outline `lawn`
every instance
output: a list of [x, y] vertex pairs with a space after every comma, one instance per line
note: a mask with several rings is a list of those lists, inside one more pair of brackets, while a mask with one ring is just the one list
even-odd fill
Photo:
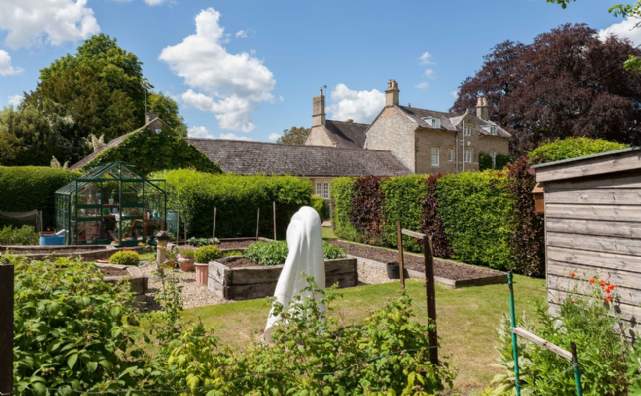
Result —
[[[458, 372], [455, 388], [463, 394], [475, 394], [490, 382], [497, 370], [493, 365], [496, 361], [496, 328], [500, 318], [507, 310], [507, 285], [491, 285], [458, 289], [448, 289], [437, 285], [437, 324], [441, 345], [441, 354], [447, 356]], [[214, 329], [221, 342], [236, 347], [241, 347], [249, 342], [258, 339], [266, 320], [270, 305], [266, 298], [190, 309], [184, 312], [185, 321], [201, 320], [206, 326]], [[378, 285], [367, 285], [338, 290], [342, 297], [334, 303], [334, 314], [345, 324], [356, 323], [400, 293], [397, 282]], [[526, 312], [532, 318], [536, 302], [544, 302], [545, 290], [544, 280], [515, 276], [515, 291], [518, 313]], [[426, 310], [424, 283], [412, 279], [407, 285], [408, 292], [414, 301], [417, 314], [424, 319]]]

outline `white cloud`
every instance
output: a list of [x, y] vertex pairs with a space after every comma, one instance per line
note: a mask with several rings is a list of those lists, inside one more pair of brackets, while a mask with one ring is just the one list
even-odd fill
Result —
[[248, 136], [233, 134], [235, 133], [223, 133], [218, 136], [218, 139], [237, 140], [251, 141], [252, 139], [251, 140]]
[[272, 142], [276, 142], [282, 135], [282, 133], [270, 133], [268, 137], [268, 141]]
[[422, 81], [416, 85], [416, 88], [422, 90], [427, 90], [429, 87], [430, 86], [428, 82], [424, 81]]
[[210, 132], [207, 127], [203, 126], [193, 126], [188, 128], [188, 137], [193, 138], [212, 138], [213, 136]]
[[8, 31], [4, 41], [11, 48], [27, 47], [45, 41], [54, 45], [59, 45], [65, 42], [84, 39], [100, 31], [100, 27], [91, 8], [87, 7], [87, 0], [1, 0], [0, 5], [0, 30]]
[[162, 4], [166, 2], [168, 0], [144, 0], [145, 3], [150, 6], [157, 6]]
[[13, 95], [8, 98], [8, 104], [13, 107], [15, 108], [19, 106], [22, 102], [24, 100], [24, 96], [22, 95]]
[[429, 78], [433, 78], [434, 76], [434, 70], [431, 68], [427, 68], [424, 72], [425, 77]]
[[243, 39], [248, 37], [249, 35], [247, 31], [245, 30], [240, 30], [235, 33], [235, 37]]
[[21, 68], [14, 67], [12, 64], [11, 57], [8, 52], [4, 51], [5, 50], [0, 50], [0, 76], [9, 76], [18, 74], [22, 72]]
[[384, 106], [385, 102], [385, 97], [384, 93], [375, 89], [369, 90], [353, 90], [343, 83], [338, 83], [331, 93], [332, 104], [327, 108], [334, 118], [340, 120], [352, 119], [357, 122], [369, 122], [377, 115]]
[[622, 21], [611, 25], [599, 31], [598, 35], [601, 40], [605, 40], [608, 36], [613, 35], [621, 39], [625, 39], [626, 38], [630, 40], [635, 47], [641, 45], [641, 27], [635, 26], [640, 23], [641, 19], [628, 17]]
[[271, 71], [258, 59], [251, 54], [245, 52], [236, 54], [229, 53], [223, 45], [225, 38], [224, 29], [219, 25], [220, 13], [211, 7], [200, 12], [196, 17], [196, 33], [186, 37], [178, 44], [164, 48], [159, 58], [168, 64], [173, 71], [184, 80], [185, 84], [192, 88], [183, 93], [182, 98], [184, 102], [204, 111], [213, 112], [221, 128], [248, 132], [254, 129], [251, 114], [256, 104], [272, 100], [275, 80]]
[[420, 55], [418, 59], [419, 59], [420, 64], [429, 64], [433, 63], [432, 60], [432, 55], [427, 50]]

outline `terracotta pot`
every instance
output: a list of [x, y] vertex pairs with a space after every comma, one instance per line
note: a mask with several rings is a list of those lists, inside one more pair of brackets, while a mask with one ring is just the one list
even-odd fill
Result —
[[190, 258], [180, 257], [179, 259], [178, 257], [178, 262], [180, 270], [184, 272], [189, 272], [194, 271], [194, 264], [192, 259]]
[[195, 263], [196, 278], [196, 282], [198, 285], [205, 286], [208, 284], [208, 272], [209, 264], [207, 263]]

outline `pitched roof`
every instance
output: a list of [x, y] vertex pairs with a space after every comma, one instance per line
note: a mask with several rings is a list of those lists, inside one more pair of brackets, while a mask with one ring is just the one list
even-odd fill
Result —
[[365, 131], [370, 125], [348, 121], [326, 120], [325, 123], [326, 130], [330, 133], [330, 138], [336, 145], [336, 147], [349, 148], [363, 148], [366, 137]]
[[[434, 111], [430, 110], [406, 106], [397, 106], [400, 108], [408, 115], [421, 127], [428, 128], [432, 128], [424, 118], [433, 117], [441, 120], [441, 129], [454, 132], [457, 131], [457, 127], [469, 112], [467, 111], [462, 114], [451, 113]], [[507, 138], [511, 137], [511, 134], [494, 122], [490, 120], [479, 119], [481, 127], [480, 133], [489, 136], [497, 136]], [[497, 135], [493, 135], [482, 127], [496, 126]]]
[[395, 176], [411, 173], [390, 151], [337, 148], [323, 146], [291, 145], [233, 140], [188, 138], [188, 142], [204, 154], [213, 162], [219, 165], [224, 172], [239, 174], [291, 175], [298, 176], [363, 176], [367, 175], [382, 176]]
[[163, 122], [160, 118], [157, 117], [152, 119], [145, 123], [142, 127], [113, 139], [103, 146], [81, 159], [77, 162], [70, 166], [70, 169], [79, 169], [84, 167], [98, 157], [102, 153], [113, 148], [117, 147], [128, 139], [132, 136], [145, 129], [152, 124], [158, 121]]

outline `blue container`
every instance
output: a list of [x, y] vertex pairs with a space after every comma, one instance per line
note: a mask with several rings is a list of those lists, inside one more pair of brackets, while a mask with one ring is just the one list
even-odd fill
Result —
[[58, 235], [52, 234], [50, 235], [41, 235], [39, 239], [39, 242], [40, 246], [55, 246], [64, 245], [65, 243], [65, 239], [64, 235]]

